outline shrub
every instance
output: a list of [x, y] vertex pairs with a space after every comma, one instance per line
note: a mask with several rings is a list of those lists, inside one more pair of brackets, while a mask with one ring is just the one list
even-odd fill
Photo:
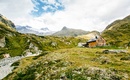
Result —
[[15, 62], [10, 66], [19, 66], [20, 62], [19, 61], [17, 61]]
[[128, 57], [123, 57], [119, 60], [130, 60], [130, 56], [126, 56]]

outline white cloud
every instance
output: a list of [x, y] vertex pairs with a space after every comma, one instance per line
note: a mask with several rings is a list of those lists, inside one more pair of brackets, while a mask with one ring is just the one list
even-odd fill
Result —
[[29, 15], [30, 11], [32, 10], [34, 5], [33, 4], [31, 1], [32, 0], [0, 0], [0, 6], [1, 4], [0, 10], [1, 14], [2, 14], [11, 19], [25, 16]]
[[46, 6], [42, 7], [44, 10], [46, 10], [50, 7], [49, 6]]
[[[9, 0], [13, 2], [8, 2], [8, 0], [1, 0], [0, 3], [1, 6], [2, 4], [2, 7], [0, 7], [0, 13], [1, 11], [3, 15], [7, 16], [11, 19], [17, 24], [24, 25], [29, 25], [34, 27], [37, 28], [47, 27], [51, 29], [52, 30], [59, 30], [64, 26], [70, 27], [71, 28], [75, 28], [87, 30], [97, 30], [101, 31], [109, 24], [113, 21], [117, 19], [122, 18], [130, 14], [129, 12], [130, 10], [130, 5], [129, 7], [130, 0], [60, 0], [63, 4], [65, 8], [66, 9], [62, 11], [58, 11], [53, 14], [51, 13], [45, 13], [39, 17], [33, 17], [29, 16], [29, 13], [32, 9], [34, 5], [32, 4], [31, 0]], [[56, 4], [55, 0], [49, 0], [49, 3], [52, 4]], [[46, 2], [46, 0], [43, 0], [43, 2]], [[57, 5], [59, 5], [58, 3]], [[46, 10], [46, 7], [45, 8]]]
[[55, 4], [55, 0], [49, 0], [47, 1], [51, 4]]
[[129, 3], [130, 1], [126, 0], [98, 0], [94, 1], [90, 0], [64, 0], [65, 10], [63, 11], [59, 11], [52, 15], [53, 14], [49, 14], [43, 15], [39, 18], [42, 19], [43, 17], [46, 22], [43, 24], [49, 27], [54, 30], [55, 29], [59, 30], [64, 26], [70, 27], [73, 28], [81, 28], [85, 30], [97, 30], [101, 31], [111, 22], [116, 19], [125, 17], [125, 16], [129, 15], [129, 11], [128, 10], [130, 7], [129, 8]]

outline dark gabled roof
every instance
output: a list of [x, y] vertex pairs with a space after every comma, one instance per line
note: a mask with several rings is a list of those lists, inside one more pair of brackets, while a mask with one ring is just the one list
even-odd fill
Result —
[[87, 43], [94, 42], [96, 42], [97, 39], [93, 38], [95, 39], [91, 39], [87, 41]]

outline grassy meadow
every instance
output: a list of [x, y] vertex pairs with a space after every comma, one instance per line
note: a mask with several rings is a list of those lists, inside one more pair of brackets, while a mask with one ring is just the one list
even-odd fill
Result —
[[28, 57], [17, 62], [13, 64], [15, 67], [12, 73], [5, 78], [4, 80], [12, 79], [13, 80], [58, 80], [63, 79], [72, 80], [126, 80], [130, 79], [130, 57], [130, 53], [129, 49], [127, 53], [110, 53], [106, 54], [102, 52], [105, 49], [97, 48], [72, 48], [70, 49], [62, 49], [56, 50], [52, 52], [45, 52], [38, 56], [32, 57]]

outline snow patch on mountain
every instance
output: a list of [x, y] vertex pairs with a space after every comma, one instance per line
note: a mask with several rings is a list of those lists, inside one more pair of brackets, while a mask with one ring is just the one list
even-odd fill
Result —
[[16, 28], [17, 31], [21, 33], [30, 33], [31, 34], [42, 35], [40, 36], [44, 35], [42, 36], [46, 35], [50, 35], [54, 33], [54, 31], [49, 30], [47, 27], [39, 29], [33, 28], [30, 26], [23, 26], [17, 25]]

